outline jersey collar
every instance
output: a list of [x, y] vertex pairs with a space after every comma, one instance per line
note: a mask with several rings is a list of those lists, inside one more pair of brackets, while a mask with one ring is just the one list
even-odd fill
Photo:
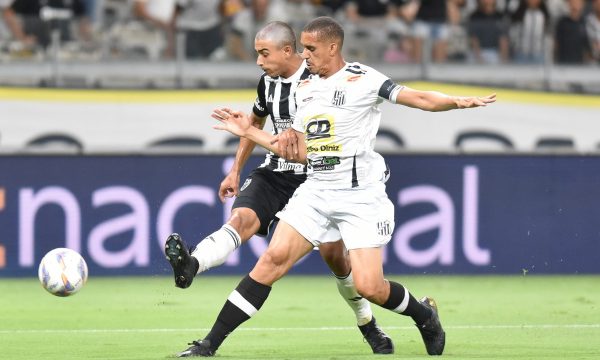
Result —
[[266, 77], [268, 81], [274, 82], [289, 83], [295, 82], [299, 79], [306, 68], [306, 62], [307, 61], [303, 60], [300, 66], [294, 74], [287, 78], [284, 78], [280, 76], [275, 78], [273, 78], [267, 75]]

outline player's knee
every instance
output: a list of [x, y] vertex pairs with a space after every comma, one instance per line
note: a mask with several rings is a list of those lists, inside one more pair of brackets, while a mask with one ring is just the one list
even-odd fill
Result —
[[257, 264], [253, 270], [262, 281], [261, 282], [265, 284], [271, 284], [284, 276], [287, 271], [288, 263], [286, 253], [275, 251], [271, 249], [267, 249], [261, 256]]
[[260, 226], [260, 222], [256, 214], [253, 210], [246, 208], [237, 208], [233, 209], [230, 217], [227, 223], [231, 226], [237, 231], [240, 236], [242, 242], [246, 242], [250, 238], [259, 230]]
[[369, 281], [366, 279], [357, 279], [355, 276], [354, 280], [357, 291], [361, 296], [365, 298], [371, 302], [378, 304], [385, 302], [385, 289], [382, 283], [373, 281]]
[[275, 249], [270, 249], [268, 248], [263, 254], [260, 258], [264, 258], [264, 262], [268, 264], [272, 267], [280, 267], [284, 265], [287, 261], [287, 252], [274, 250]]

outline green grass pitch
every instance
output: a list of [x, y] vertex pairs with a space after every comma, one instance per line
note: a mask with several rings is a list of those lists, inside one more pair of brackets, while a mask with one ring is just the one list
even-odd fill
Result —
[[[212, 324], [224, 301], [241, 277], [200, 276], [187, 291], [175, 288], [170, 277], [92, 277], [80, 293], [68, 298], [54, 297], [43, 290], [36, 279], [0, 279], [0, 359], [167, 359], [187, 347], [187, 342], [204, 336]], [[389, 277], [405, 284], [415, 296], [430, 295], [437, 300], [443, 325], [447, 333], [447, 342], [444, 357], [456, 359], [600, 359], [600, 276], [536, 276], [425, 276]], [[216, 354], [219, 359], [373, 359], [386, 358], [419, 359], [428, 358], [417, 330], [409, 319], [374, 306], [374, 312], [380, 324], [396, 343], [395, 355], [373, 355], [356, 328], [354, 316], [337, 292], [334, 281], [331, 277], [288, 276], [276, 284], [262, 310], [230, 336]]]

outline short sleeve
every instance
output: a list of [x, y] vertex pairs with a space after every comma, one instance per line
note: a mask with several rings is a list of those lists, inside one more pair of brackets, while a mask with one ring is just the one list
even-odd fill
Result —
[[261, 77], [259, 82], [257, 86], [257, 96], [254, 103], [253, 109], [253, 113], [257, 116], [262, 118], [265, 117], [269, 114], [266, 102], [265, 93], [265, 78], [266, 74], [263, 74]]

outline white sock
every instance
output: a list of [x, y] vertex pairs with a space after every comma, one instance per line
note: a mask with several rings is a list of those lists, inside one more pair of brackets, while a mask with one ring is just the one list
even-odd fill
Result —
[[216, 266], [223, 264], [229, 255], [240, 246], [241, 242], [240, 236], [232, 226], [225, 224], [220, 229], [208, 236], [199, 243], [191, 255], [197, 259], [199, 263], [198, 274]]
[[352, 271], [348, 276], [344, 278], [340, 278], [336, 276], [336, 281], [339, 293], [343, 297], [354, 312], [356, 316], [358, 325], [361, 326], [366, 324], [372, 320], [372, 312], [370, 302], [359, 295], [353, 282]]

